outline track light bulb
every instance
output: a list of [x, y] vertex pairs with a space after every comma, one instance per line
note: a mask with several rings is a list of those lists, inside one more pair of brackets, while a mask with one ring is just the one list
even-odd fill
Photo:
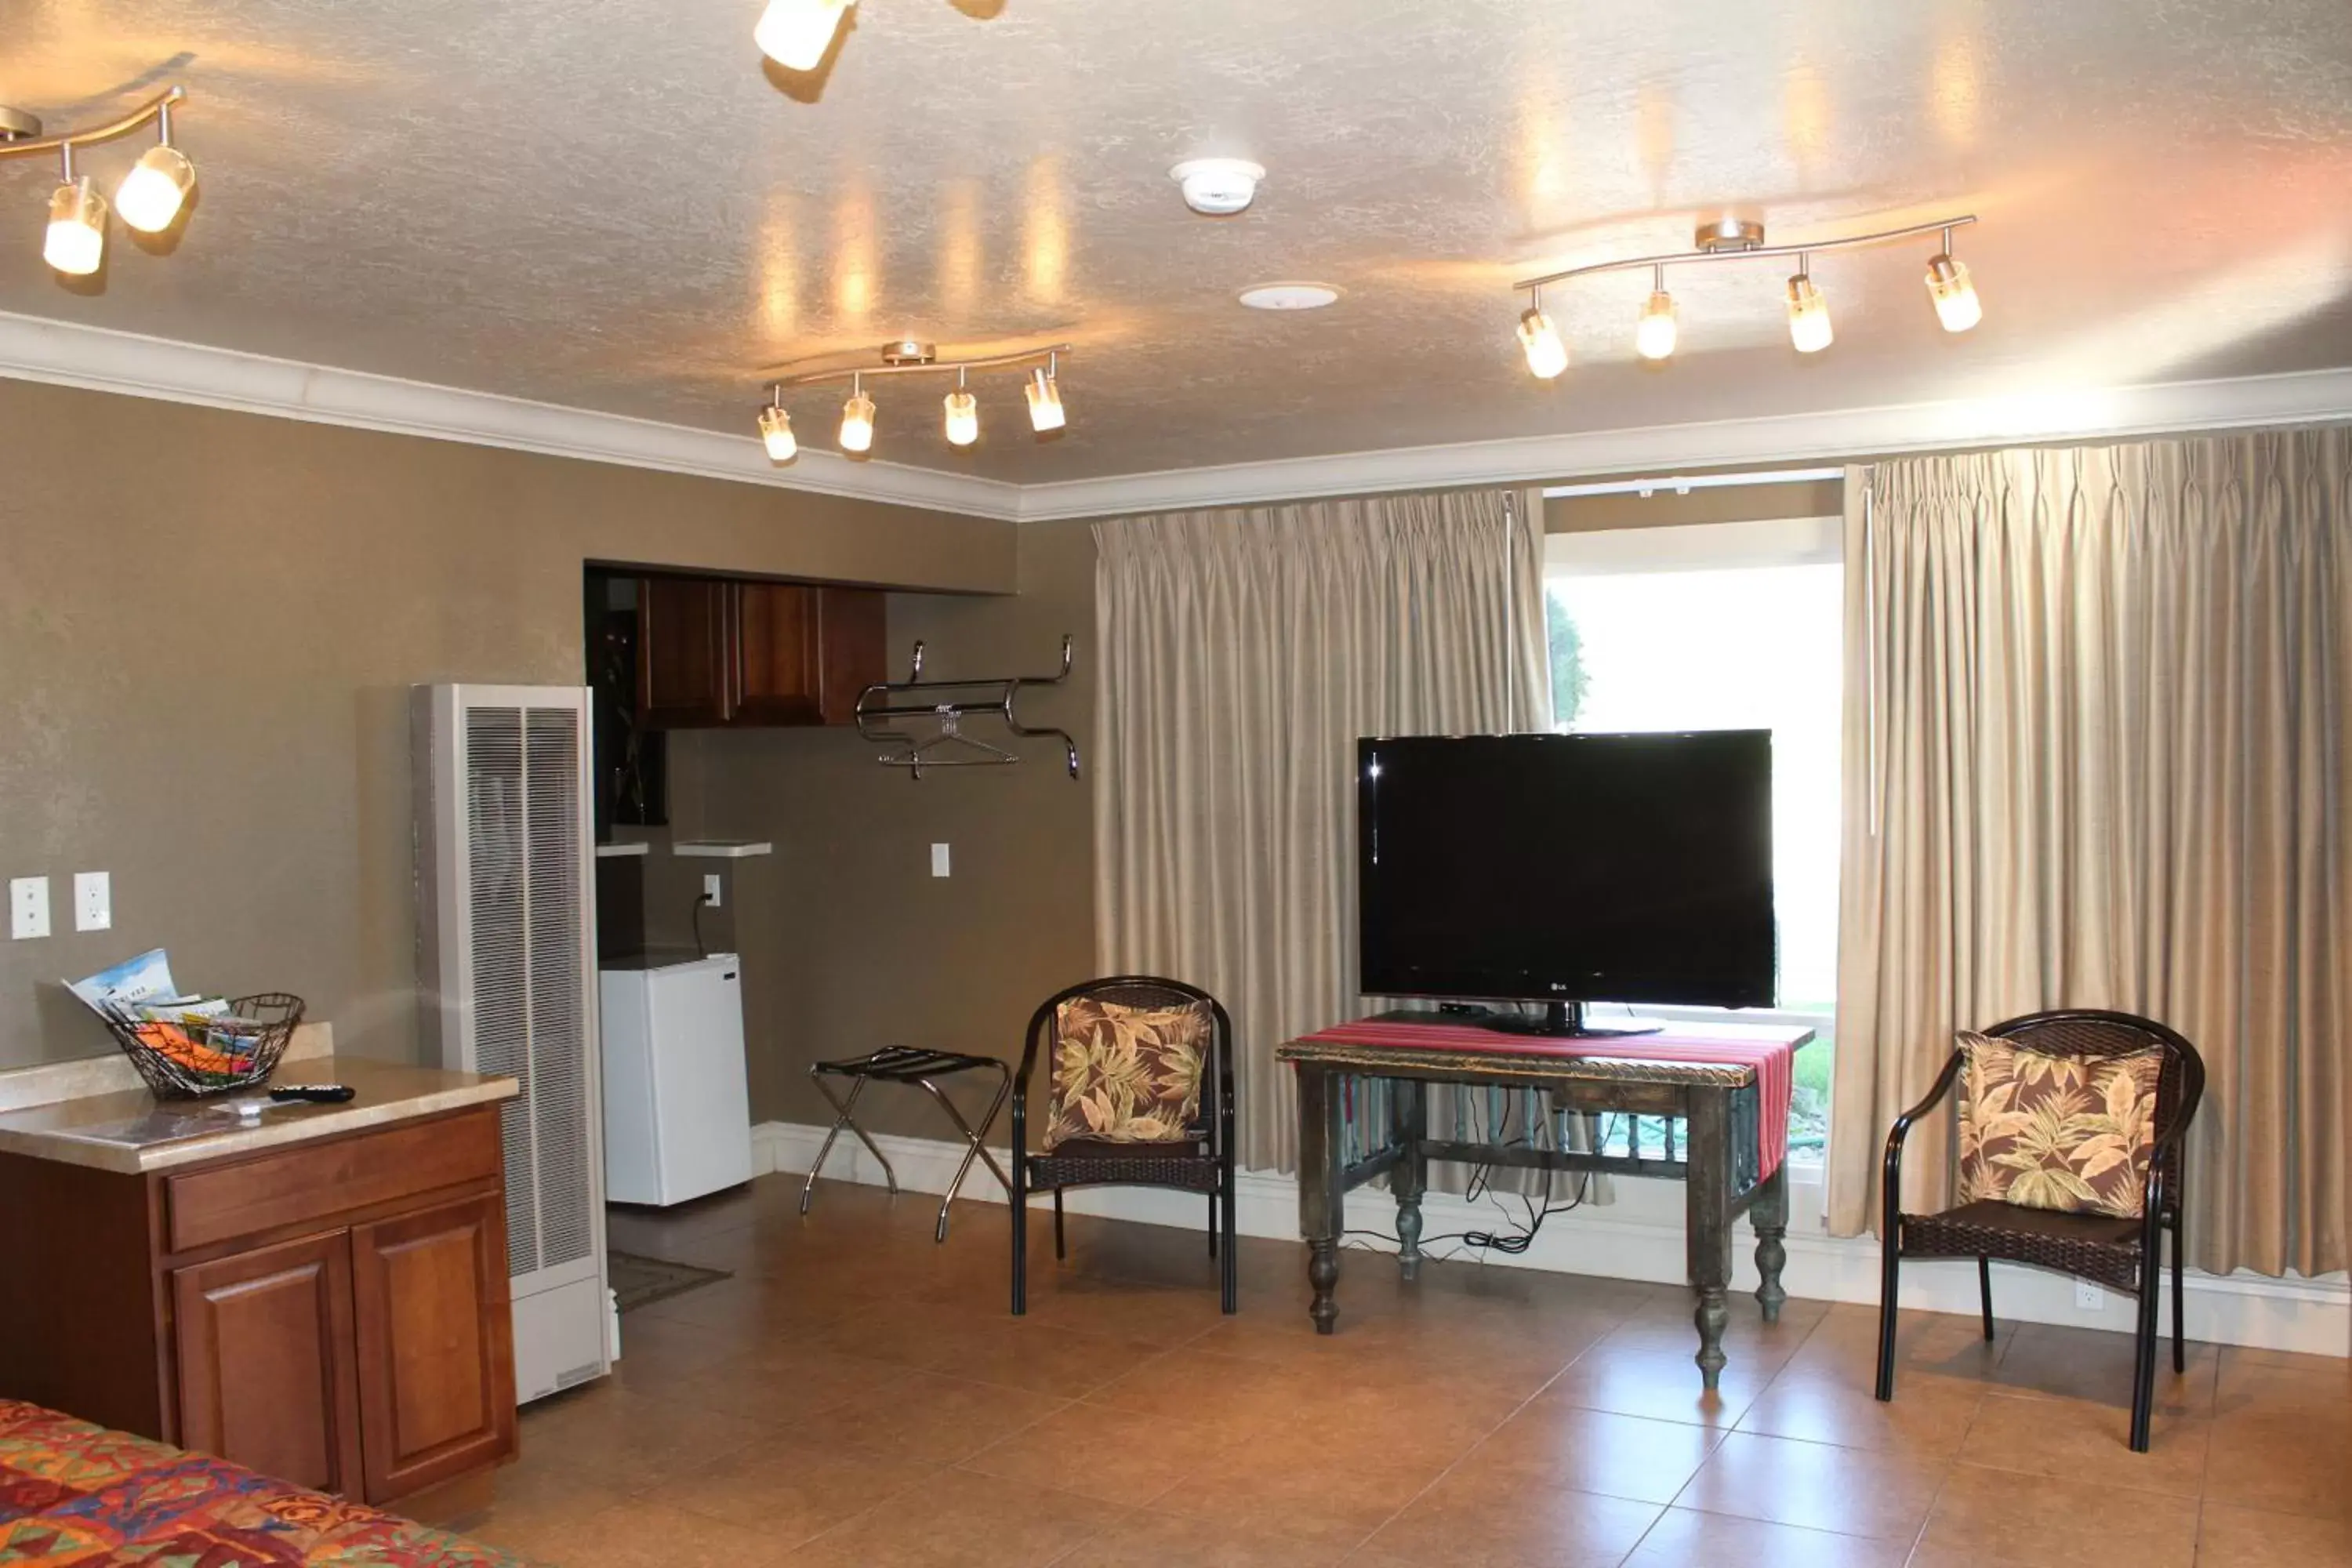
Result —
[[944, 398], [944, 426], [946, 437], [952, 446], [968, 447], [974, 443], [980, 436], [976, 397], [961, 386]]
[[789, 71], [804, 72], [814, 70], [823, 61], [853, 0], [770, 0], [752, 37], [764, 54]]
[[845, 402], [838, 437], [840, 447], [845, 451], [863, 454], [870, 450], [874, 437], [876, 405], [861, 390], [854, 387], [852, 396]]
[[1661, 289], [1652, 292], [1638, 321], [1635, 346], [1640, 356], [1652, 361], [1662, 361], [1671, 356], [1676, 346], [1678, 331], [1675, 307], [1671, 294]]
[[1055, 376], [1044, 367], [1034, 367], [1028, 384], [1024, 388], [1033, 430], [1041, 434], [1063, 428], [1066, 424], [1066, 416]]
[[174, 147], [162, 142], [144, 153], [118, 187], [113, 205], [126, 225], [143, 233], [159, 234], [169, 228], [180, 213], [186, 196], [196, 183], [193, 163]]
[[1533, 305], [1521, 315], [1517, 331], [1529, 370], [1539, 378], [1549, 381], [1561, 374], [1568, 366], [1568, 352], [1553, 323], [1538, 305]]
[[105, 197], [95, 189], [89, 175], [71, 178], [55, 187], [50, 203], [50, 213], [43, 255], [47, 263], [58, 272], [70, 276], [86, 276], [96, 272], [102, 263], [108, 207]]
[[1827, 303], [1809, 276], [1802, 271], [1787, 280], [1787, 309], [1791, 342], [1798, 352], [1811, 354], [1830, 346], [1833, 340], [1833, 331]]
[[780, 405], [772, 404], [761, 411], [759, 420], [760, 432], [768, 457], [772, 462], [780, 464], [792, 461], [797, 455], [797, 442], [793, 431], [789, 413]]
[[1947, 332], [1963, 332], [1976, 326], [1982, 318], [1981, 305], [1967, 267], [1947, 253], [1939, 253], [1929, 260], [1926, 282], [1940, 322]]

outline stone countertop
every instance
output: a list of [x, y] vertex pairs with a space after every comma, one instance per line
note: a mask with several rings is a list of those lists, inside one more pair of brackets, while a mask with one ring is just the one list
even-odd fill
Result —
[[367, 1058], [320, 1056], [282, 1061], [273, 1084], [345, 1083], [358, 1091], [346, 1104], [273, 1104], [254, 1122], [212, 1108], [226, 1101], [268, 1095], [266, 1087], [203, 1100], [159, 1101], [144, 1089], [82, 1096], [0, 1112], [0, 1152], [132, 1174], [250, 1153], [510, 1099], [520, 1091], [516, 1079], [374, 1061]]

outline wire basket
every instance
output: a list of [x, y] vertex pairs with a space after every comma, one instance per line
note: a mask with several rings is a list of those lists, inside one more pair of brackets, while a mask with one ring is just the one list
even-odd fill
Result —
[[116, 1041], [159, 1100], [188, 1100], [229, 1092], [266, 1082], [276, 1069], [306, 1007], [302, 999], [288, 993], [267, 993], [232, 999], [227, 1016], [190, 1015], [177, 1020], [145, 1020], [110, 1012], [106, 1021]]

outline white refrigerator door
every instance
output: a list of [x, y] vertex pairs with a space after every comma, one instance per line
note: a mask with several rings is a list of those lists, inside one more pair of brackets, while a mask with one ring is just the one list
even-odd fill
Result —
[[740, 1000], [740, 960], [725, 954], [648, 972], [658, 1204], [673, 1205], [747, 1182], [752, 1175], [747, 1079]]

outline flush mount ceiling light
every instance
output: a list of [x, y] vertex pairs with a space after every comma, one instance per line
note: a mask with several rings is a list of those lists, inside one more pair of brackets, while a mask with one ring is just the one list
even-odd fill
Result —
[[1255, 310], [1280, 311], [1322, 309], [1335, 303], [1340, 296], [1340, 289], [1323, 283], [1296, 281], [1270, 283], [1246, 289], [1238, 295], [1239, 303]]
[[1252, 204], [1257, 185], [1265, 177], [1266, 170], [1255, 163], [1231, 157], [1209, 157], [1181, 162], [1170, 170], [1170, 177], [1179, 184], [1185, 203], [1194, 212], [1216, 217], [1241, 213]]
[[1635, 350], [1644, 360], [1662, 361], [1673, 353], [1678, 339], [1677, 310], [1665, 284], [1666, 267], [1792, 256], [1799, 267], [1786, 284], [1786, 308], [1792, 347], [1809, 355], [1829, 347], [1834, 339], [1827, 300], [1809, 272], [1812, 254], [1882, 245], [1940, 232], [1943, 248], [1930, 260], [1925, 281], [1939, 321], [1948, 332], [1966, 331], [1982, 320], [1981, 305], [1967, 267], [1952, 258], [1954, 230], [1978, 221], [1974, 215], [1963, 215], [1895, 229], [1801, 245], [1767, 246], [1762, 224], [1731, 217], [1701, 225], [1692, 251], [1587, 265], [1526, 279], [1514, 286], [1529, 296], [1529, 308], [1521, 315], [1517, 336], [1532, 374], [1551, 380], [1566, 370], [1568, 357], [1564, 342], [1542, 305], [1541, 289], [1580, 277], [1640, 268], [1652, 269], [1654, 287], [1636, 325]]
[[[44, 136], [37, 116], [0, 104], [0, 158], [59, 153], [61, 179], [50, 195], [48, 222], [43, 249], [45, 260], [62, 276], [78, 277], [94, 274], [103, 263], [109, 210], [117, 211], [130, 226], [151, 235], [165, 232], [177, 218], [195, 184], [194, 166], [172, 142], [171, 110], [186, 97], [184, 89], [175, 85], [114, 121], [88, 128]], [[89, 175], [76, 173], [75, 150], [123, 137], [151, 122], [158, 127], [158, 144], [142, 156], [118, 188], [111, 208]]]
[[783, 403], [788, 390], [849, 381], [852, 394], [843, 405], [838, 442], [845, 452], [863, 455], [872, 449], [877, 405], [863, 390], [864, 376], [953, 374], [957, 384], [943, 399], [943, 434], [958, 448], [973, 446], [979, 436], [978, 398], [968, 387], [970, 374], [1002, 370], [1026, 370], [1025, 395], [1032, 429], [1042, 436], [1062, 429], [1067, 422], [1058, 382], [1058, 356], [1071, 350], [1067, 343], [961, 358], [940, 359], [933, 343], [904, 340], [882, 345], [873, 365], [821, 369], [782, 375], [772, 383], [769, 402], [761, 412], [758, 427], [772, 461], [786, 462], [798, 453]]

